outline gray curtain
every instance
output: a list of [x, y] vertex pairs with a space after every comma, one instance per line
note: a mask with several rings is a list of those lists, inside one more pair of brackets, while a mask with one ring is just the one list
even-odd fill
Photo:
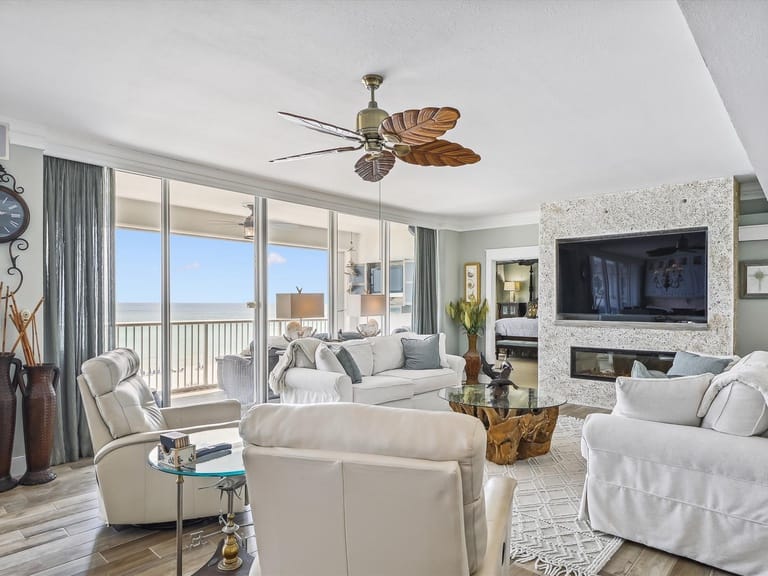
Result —
[[108, 296], [109, 276], [109, 242], [111, 207], [110, 188], [105, 181], [104, 168], [52, 157], [44, 157], [44, 241], [46, 253], [45, 274], [45, 360], [57, 365], [61, 372], [58, 391], [58, 410], [54, 441], [53, 463], [72, 461], [92, 454], [91, 440], [76, 380], [82, 362], [103, 352], [111, 331], [110, 300]]
[[413, 329], [420, 334], [433, 334], [437, 332], [437, 235], [435, 230], [417, 226], [416, 231], [415, 280], [415, 312], [413, 320]]

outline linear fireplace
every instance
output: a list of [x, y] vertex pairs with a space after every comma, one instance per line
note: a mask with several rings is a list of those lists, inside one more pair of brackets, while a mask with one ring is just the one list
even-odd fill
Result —
[[645, 365], [648, 369], [666, 372], [672, 365], [675, 353], [671, 352], [645, 351], [617, 349], [593, 348], [571, 347], [571, 377], [581, 379], [608, 381], [612, 381], [621, 376], [630, 376], [633, 363], [637, 360]]

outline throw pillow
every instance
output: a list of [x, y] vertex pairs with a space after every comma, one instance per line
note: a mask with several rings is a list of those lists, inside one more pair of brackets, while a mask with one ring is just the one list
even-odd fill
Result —
[[351, 378], [353, 384], [357, 384], [362, 382], [362, 376], [359, 367], [347, 348], [341, 347], [336, 352], [336, 356], [347, 375]]
[[536, 302], [529, 302], [527, 306], [527, 310], [526, 315], [527, 318], [537, 318], [538, 316], [538, 303]]
[[317, 369], [319, 370], [337, 373], [345, 374], [346, 372], [342, 364], [332, 350], [325, 345], [321, 345], [317, 347], [315, 355], [315, 364]]
[[362, 376], [371, 376], [373, 373], [373, 350], [371, 344], [366, 340], [352, 340], [341, 342], [338, 346], [347, 349], [357, 365]]
[[378, 336], [368, 338], [373, 355], [373, 361], [372, 374], [377, 374], [384, 371], [398, 369], [403, 367], [405, 360], [403, 354], [403, 347], [401, 343], [401, 339], [399, 335], [391, 335], [387, 336]]
[[[440, 366], [442, 368], [450, 368], [448, 361], [446, 349], [446, 335], [442, 332], [438, 334], [439, 338], [439, 344]], [[417, 334], [414, 332], [404, 332], [399, 335], [404, 338], [423, 340], [433, 335], [425, 335]]]
[[620, 377], [616, 379], [616, 405], [612, 413], [631, 418], [679, 425], [698, 426], [702, 423], [697, 414], [700, 403], [713, 377], [712, 373], [669, 379], [644, 379]]
[[409, 370], [418, 370], [437, 369], [441, 368], [439, 350], [439, 338], [436, 334], [423, 339], [414, 339], [402, 338], [402, 345], [405, 358], [404, 369]]
[[631, 372], [631, 378], [669, 378], [667, 374], [661, 371], [648, 369], [644, 364], [636, 360], [635, 360], [632, 367]]
[[768, 431], [768, 406], [764, 397], [758, 390], [746, 384], [739, 382], [733, 382], [718, 393], [703, 420], [702, 427], [711, 428], [720, 432], [740, 436], [762, 435]]
[[722, 373], [733, 360], [727, 357], [723, 358], [695, 354], [683, 351], [678, 351], [675, 356], [672, 367], [667, 373], [668, 376], [689, 376], [709, 373], [715, 375]]

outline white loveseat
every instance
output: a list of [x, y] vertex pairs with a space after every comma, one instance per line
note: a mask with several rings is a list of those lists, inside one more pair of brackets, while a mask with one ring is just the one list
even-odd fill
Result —
[[403, 368], [405, 361], [402, 338], [424, 338], [413, 333], [400, 333], [392, 335], [346, 341], [339, 344], [350, 352], [362, 374], [362, 382], [353, 385], [350, 375], [316, 369], [314, 360], [302, 355], [297, 355], [295, 366], [285, 369], [283, 387], [274, 391], [280, 394], [282, 403], [299, 404], [326, 402], [350, 402], [368, 404], [382, 404], [396, 407], [427, 408], [440, 408], [444, 403], [436, 398], [436, 391], [444, 387], [460, 385], [465, 365], [464, 357], [445, 354], [445, 335], [440, 333], [440, 368], [421, 370], [407, 370]]
[[[755, 380], [768, 380], [768, 352], [757, 352], [744, 358], [729, 370], [704, 384], [702, 401], [688, 402], [688, 406], [664, 405], [658, 397], [634, 418], [621, 415], [620, 397], [613, 414], [593, 414], [588, 417], [583, 428], [582, 453], [587, 460], [587, 472], [580, 517], [595, 529], [692, 559], [736, 574], [768, 576], [768, 440], [765, 429], [768, 424], [765, 392]], [[694, 422], [684, 425], [648, 420], [648, 411], [668, 420], [671, 412], [682, 410], [693, 416]], [[676, 385], [674, 380], [656, 381], [657, 386]]]

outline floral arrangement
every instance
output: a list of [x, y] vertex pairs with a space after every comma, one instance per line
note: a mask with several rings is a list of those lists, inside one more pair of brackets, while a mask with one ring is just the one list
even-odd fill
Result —
[[489, 310], [487, 300], [483, 299], [482, 303], [478, 303], [476, 299], [466, 300], [459, 299], [455, 302], [449, 302], [446, 307], [446, 311], [451, 320], [458, 324], [470, 335], [475, 334], [482, 334], [485, 327], [486, 318]]

